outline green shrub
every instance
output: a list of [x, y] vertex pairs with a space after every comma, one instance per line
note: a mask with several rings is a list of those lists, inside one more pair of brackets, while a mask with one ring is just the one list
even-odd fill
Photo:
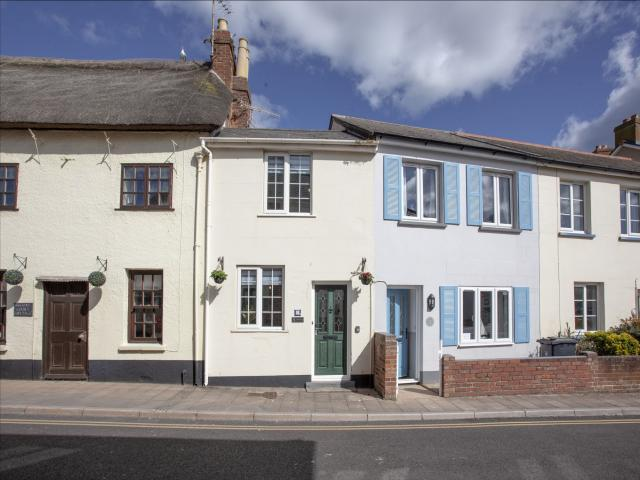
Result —
[[578, 348], [579, 352], [590, 351], [595, 351], [598, 355], [609, 356], [640, 355], [640, 342], [626, 332], [620, 333], [598, 331], [586, 333], [580, 341]]
[[627, 318], [622, 319], [620, 325], [613, 327], [609, 329], [610, 332], [619, 333], [627, 333], [633, 336], [636, 340], [640, 341], [640, 316], [634, 315]]

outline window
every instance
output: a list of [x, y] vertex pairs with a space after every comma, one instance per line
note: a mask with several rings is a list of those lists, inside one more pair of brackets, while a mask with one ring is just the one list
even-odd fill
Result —
[[129, 273], [129, 342], [139, 342], [162, 343], [163, 291], [163, 271], [155, 270], [142, 271], [132, 269]]
[[240, 317], [239, 321], [240, 327], [248, 328], [281, 329], [283, 325], [283, 269], [267, 267], [247, 267], [239, 269]]
[[483, 172], [482, 177], [482, 188], [483, 224], [505, 227], [511, 227], [513, 223], [512, 216], [512, 176], [488, 172]]
[[598, 285], [594, 284], [576, 284], [574, 287], [574, 308], [575, 330], [585, 331], [590, 331], [597, 330], [599, 322], [598, 313]]
[[640, 191], [621, 189], [620, 192], [620, 206], [621, 228], [621, 235], [640, 236]]
[[403, 167], [403, 218], [413, 220], [438, 221], [438, 168], [433, 166], [406, 164]]
[[138, 164], [140, 165], [126, 164], [122, 166], [121, 204], [121, 208], [130, 209], [170, 209], [172, 196], [172, 182], [173, 164], [151, 165]]
[[584, 185], [578, 184], [560, 183], [560, 225], [561, 229], [583, 233], [585, 232], [585, 206]]
[[4, 279], [4, 271], [0, 271], [0, 344], [6, 344], [6, 323], [7, 301], [7, 285]]
[[266, 193], [265, 212], [270, 213], [295, 214], [311, 214], [311, 155], [287, 154], [273, 154], [266, 157]]
[[462, 287], [461, 292], [461, 336], [461, 344], [478, 343], [506, 342], [511, 340], [512, 319], [511, 302], [511, 289], [499, 287]]
[[17, 197], [18, 175], [18, 164], [0, 164], [0, 210], [15, 210], [17, 207]]

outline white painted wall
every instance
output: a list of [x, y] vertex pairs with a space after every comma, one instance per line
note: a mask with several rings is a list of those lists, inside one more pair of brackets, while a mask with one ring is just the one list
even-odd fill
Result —
[[[228, 279], [220, 286], [211, 285], [210, 322], [207, 328], [209, 351], [207, 360], [208, 377], [243, 376], [312, 375], [314, 370], [314, 282], [346, 283], [348, 294], [350, 344], [351, 374], [367, 374], [371, 372], [370, 343], [370, 289], [351, 276], [363, 256], [367, 258], [367, 268], [374, 269], [372, 224], [373, 180], [372, 153], [352, 153], [347, 146], [342, 152], [323, 151], [312, 147], [282, 145], [277, 146], [279, 152], [305, 151], [312, 154], [312, 218], [263, 217], [264, 149], [259, 146], [240, 149], [231, 149], [209, 144], [213, 152], [213, 234], [211, 247], [214, 267], [217, 257], [223, 257]], [[284, 329], [280, 331], [249, 331], [238, 329], [238, 266], [284, 266]], [[294, 308], [302, 308], [305, 323], [290, 323]], [[360, 327], [360, 333], [354, 333], [356, 325]]]
[[[199, 173], [194, 155], [200, 151], [199, 134], [176, 132], [151, 133], [109, 132], [112, 153], [103, 161], [107, 148], [103, 131], [36, 131], [40, 151], [39, 159], [31, 158], [35, 146], [27, 130], [1, 130], [0, 135], [0, 163], [19, 163], [18, 211], [0, 211], [0, 269], [18, 268], [12, 254], [28, 258], [28, 267], [24, 272], [24, 283], [8, 289], [7, 350], [0, 355], [0, 359], [42, 359], [43, 297], [42, 285], [34, 280], [39, 276], [86, 276], [100, 267], [95, 256], [108, 259], [107, 283], [101, 288], [91, 288], [88, 343], [89, 359], [132, 360], [192, 360], [194, 323], [201, 323], [203, 307], [194, 310], [194, 264], [197, 268], [197, 298], [201, 298], [203, 290], [203, 211], [196, 212], [196, 196], [201, 197], [200, 204], [204, 205], [204, 175]], [[127, 343], [128, 286], [126, 269], [144, 269], [164, 270], [164, 352], [119, 352], [119, 347]], [[173, 163], [173, 212], [118, 211], [122, 163], [164, 163]], [[12, 305], [16, 302], [34, 302], [33, 318], [14, 317]], [[174, 155], [171, 139], [178, 143]], [[63, 156], [73, 159], [64, 165]]]
[[[537, 185], [536, 167], [477, 157], [468, 152], [444, 153], [422, 148], [405, 148], [381, 144], [375, 163], [375, 233], [376, 279], [385, 281], [389, 286], [422, 287], [422, 300], [418, 309], [422, 348], [421, 371], [432, 372], [438, 371], [440, 354], [450, 354], [463, 359], [486, 358], [525, 357], [535, 352], [539, 329], [539, 279]], [[510, 346], [464, 347], [446, 347], [440, 350], [439, 313], [439, 286], [487, 286], [530, 287], [530, 312], [531, 342], [527, 344], [514, 344]], [[383, 220], [383, 154], [390, 154], [437, 162], [452, 162], [460, 164], [459, 179], [460, 225], [448, 225], [443, 229], [401, 226], [397, 222]], [[534, 230], [514, 234], [479, 232], [477, 226], [467, 226], [466, 221], [466, 163], [480, 166], [532, 173]], [[386, 331], [386, 286], [381, 283], [376, 285], [376, 331]], [[426, 298], [432, 293], [436, 299], [435, 309], [427, 313]]]
[[[620, 242], [620, 214], [619, 199], [621, 185], [640, 190], [640, 178], [619, 177], [546, 168], [539, 168], [541, 275], [541, 318], [543, 335], [557, 335], [558, 331], [564, 331], [567, 322], [574, 329], [574, 282], [603, 283], [604, 304], [599, 308], [604, 316], [602, 326], [607, 329], [617, 324], [621, 318], [628, 317], [635, 305], [634, 279], [640, 284], [640, 242]], [[572, 181], [586, 184], [589, 192], [588, 212], [595, 237], [591, 240], [576, 238], [560, 238], [559, 195], [560, 181]]]

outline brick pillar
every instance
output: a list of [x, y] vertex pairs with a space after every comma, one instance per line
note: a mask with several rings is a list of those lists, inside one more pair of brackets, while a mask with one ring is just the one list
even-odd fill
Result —
[[441, 357], [440, 368], [440, 373], [441, 379], [439, 392], [441, 397], [446, 397], [450, 396], [450, 394], [447, 387], [449, 382], [446, 376], [450, 374], [451, 367], [455, 364], [455, 356], [448, 354], [446, 354]]
[[374, 335], [374, 388], [380, 394], [383, 399], [397, 400], [398, 391], [397, 372], [397, 341], [395, 336], [377, 332]]

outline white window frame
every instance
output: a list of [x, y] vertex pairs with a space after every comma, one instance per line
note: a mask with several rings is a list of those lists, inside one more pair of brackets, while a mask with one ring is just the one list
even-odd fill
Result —
[[[440, 169], [438, 165], [407, 161], [402, 163], [401, 174], [402, 198], [402, 220], [405, 221], [431, 223], [438, 223], [440, 218], [440, 210], [441, 206], [440, 195], [441, 188], [440, 184], [441, 180]], [[436, 217], [423, 217], [423, 170], [432, 170], [435, 172], [436, 200]], [[406, 216], [406, 208], [407, 202], [406, 197], [405, 178], [404, 167], [411, 167], [416, 168], [416, 202], [417, 204], [416, 217]]]
[[[600, 328], [601, 322], [601, 313], [600, 309], [601, 295], [601, 286], [597, 283], [586, 283], [576, 282], [574, 284], [573, 307], [573, 326], [576, 332], [581, 333], [581, 332], [596, 331]], [[596, 287], [596, 326], [595, 330], [588, 330], [587, 311], [587, 287], [591, 287]], [[575, 305], [576, 301], [575, 294], [575, 288], [581, 288], [583, 293], [582, 299], [583, 307], [582, 321], [584, 328], [581, 329], [575, 328], [575, 319], [577, 315], [575, 313]]]
[[[587, 232], [587, 184], [579, 182], [561, 181], [558, 193], [558, 215], [560, 230], [566, 232], [573, 232], [583, 234]], [[579, 230], [575, 228], [574, 219], [575, 215], [574, 210], [574, 186], [582, 186], [583, 204], [583, 229]], [[563, 185], [569, 186], [570, 194], [569, 200], [570, 202], [570, 211], [571, 227], [562, 227], [561, 193], [561, 189]]]
[[[495, 222], [486, 222], [484, 219], [484, 206], [481, 212], [482, 218], [482, 225], [503, 228], [512, 228], [514, 224], [515, 211], [514, 198], [514, 176], [511, 174], [498, 172], [491, 170], [484, 170], [483, 168], [481, 180], [481, 190], [480, 194], [484, 200], [484, 184], [483, 180], [485, 175], [489, 175], [493, 177], [494, 212], [494, 216]], [[500, 200], [499, 179], [501, 178], [508, 178], [510, 185], [510, 196], [509, 200], [510, 204], [510, 223], [502, 223], [500, 220]]]
[[[284, 266], [280, 266], [276, 265], [272, 266], [247, 266], [237, 266], [237, 314], [236, 323], [238, 329], [247, 330], [260, 330], [281, 331], [285, 329], [285, 270]], [[278, 269], [282, 270], [282, 326], [270, 327], [266, 327], [262, 326], [262, 301], [263, 269]], [[243, 270], [252, 270], [256, 271], [256, 324], [254, 325], [241, 323], [242, 273]]]
[[[310, 160], [310, 212], [289, 212], [290, 188], [290, 154], [282, 152], [269, 152], [264, 154], [264, 158], [263, 203], [263, 215], [269, 215], [280, 216], [284, 215], [291, 216], [312, 216], [313, 212], [313, 157], [311, 153], [305, 152], [296, 152], [292, 155], [301, 156], [308, 156]], [[268, 162], [270, 157], [284, 157], [284, 196], [283, 209], [278, 210], [272, 209], [268, 209]]]
[[[459, 345], [471, 346], [474, 345], [490, 345], [513, 344], [513, 332], [514, 328], [513, 323], [514, 319], [513, 314], [513, 289], [510, 287], [490, 287], [469, 286], [465, 287], [459, 287], [458, 310], [458, 315]], [[484, 339], [480, 338], [480, 293], [487, 291], [492, 292], [492, 339]], [[475, 340], [464, 340], [463, 325], [463, 293], [466, 291], [474, 291], [475, 296], [474, 301], [474, 318]], [[498, 338], [498, 328], [497, 295], [499, 291], [507, 291], [509, 296], [508, 303], [509, 308], [508, 313], [508, 328], [509, 332], [508, 337]]]
[[[637, 193], [640, 197], [640, 190], [632, 188], [621, 187], [621, 192], [624, 190], [626, 199], [626, 224], [627, 232], [622, 232], [621, 230], [621, 235], [625, 237], [640, 237], [640, 233], [631, 233], [631, 206], [630, 201], [631, 193]], [[622, 203], [618, 205], [622, 208]], [[620, 220], [622, 221], [622, 217]]]

